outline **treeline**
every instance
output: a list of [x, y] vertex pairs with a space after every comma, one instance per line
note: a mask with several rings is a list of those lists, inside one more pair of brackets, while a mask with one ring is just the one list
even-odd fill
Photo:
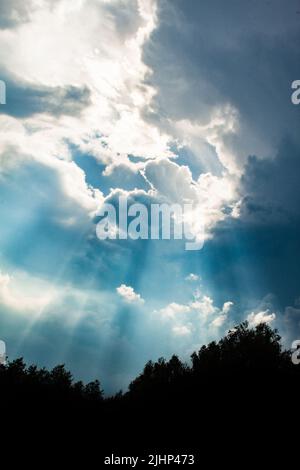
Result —
[[292, 364], [290, 352], [282, 349], [280, 336], [277, 331], [272, 329], [267, 324], [261, 324], [253, 329], [245, 322], [233, 329], [223, 338], [218, 342], [212, 342], [191, 355], [191, 365], [184, 364], [175, 354], [168, 361], [161, 357], [157, 362], [148, 361], [142, 372], [136, 379], [132, 381], [126, 393], [120, 392], [114, 396], [105, 399], [99, 381], [96, 380], [85, 385], [80, 381], [74, 382], [71, 373], [65, 369], [64, 365], [58, 365], [50, 371], [32, 365], [27, 368], [22, 358], [9, 362], [5, 365], [0, 365], [0, 393], [10, 399], [60, 401], [72, 403], [91, 403], [95, 405], [106, 404], [110, 407], [118, 402], [126, 405], [136, 403], [166, 401], [170, 403], [173, 399], [193, 399], [200, 395], [209, 395], [217, 393], [221, 388], [223, 394], [239, 387], [253, 387], [257, 383], [261, 386], [276, 380], [277, 386], [287, 385], [290, 380], [298, 380], [300, 376], [300, 368]]
[[7, 363], [7, 365], [0, 365], [0, 379], [1, 395], [6, 394], [8, 398], [17, 398], [22, 399], [31, 397], [37, 399], [80, 401], [87, 401], [100, 402], [103, 398], [103, 392], [100, 387], [100, 382], [96, 380], [84, 385], [82, 381], [74, 382], [71, 373], [65, 369], [65, 365], [58, 365], [50, 371], [44, 368], [39, 368], [34, 365], [27, 367], [22, 357]]
[[72, 375], [63, 365], [58, 365], [50, 371], [33, 365], [27, 367], [22, 358], [9, 362], [5, 365], [0, 365], [0, 380], [1, 394], [5, 393], [15, 397], [20, 396], [29, 398], [30, 394], [49, 399], [58, 400], [88, 401], [96, 403], [115, 400], [159, 400], [183, 392], [201, 384], [202, 392], [206, 386], [216, 380], [230, 379], [230, 383], [241, 383], [248, 378], [251, 382], [256, 375], [264, 378], [279, 377], [283, 375], [294, 378], [299, 376], [300, 368], [294, 365], [291, 360], [291, 353], [282, 349], [280, 336], [277, 331], [262, 323], [254, 328], [249, 328], [246, 321], [232, 330], [218, 342], [212, 342], [191, 355], [191, 365], [184, 364], [175, 354], [168, 361], [161, 357], [157, 362], [149, 361], [145, 366], [142, 373], [129, 385], [129, 390], [124, 395], [121, 391], [113, 397], [105, 399], [98, 379], [85, 385], [82, 381], [74, 382]]
[[[212, 465], [224, 460], [228, 449], [240, 447], [244, 452], [250, 447], [254, 465], [263, 460], [257, 454], [267, 449], [267, 438], [272, 444], [272, 449], [281, 449], [284, 441], [289, 449], [297, 444], [297, 435], [284, 431], [290, 429], [290, 418], [296, 423], [300, 418], [298, 402], [300, 379], [300, 366], [292, 364], [290, 351], [283, 350], [279, 333], [265, 324], [250, 329], [247, 323], [241, 323], [218, 342], [212, 342], [192, 354], [190, 364], [183, 363], [175, 354], [168, 360], [161, 358], [155, 362], [149, 361], [141, 373], [129, 386], [128, 391], [105, 398], [98, 380], [85, 385], [81, 382], [74, 382], [71, 374], [60, 364], [50, 371], [32, 366], [27, 367], [21, 358], [0, 366], [0, 400], [2, 430], [4, 425], [4, 411], [9, 416], [5, 423], [6, 435], [21, 437], [23, 452], [20, 456], [21, 460], [37, 442], [43, 455], [56, 455], [59, 450], [57, 442], [65, 448], [68, 442], [67, 458], [76, 459], [76, 455], [86, 449], [84, 457], [105, 455], [118, 449], [125, 455], [146, 452], [158, 453], [160, 448], [165, 454], [167, 448], [185, 454], [189, 448], [196, 450], [207, 457]], [[34, 428], [34, 440], [29, 431], [29, 425]], [[266, 464], [270, 462], [270, 452], [266, 452]], [[244, 466], [244, 461], [237, 461], [239, 469]], [[48, 452], [55, 447], [55, 453]]]

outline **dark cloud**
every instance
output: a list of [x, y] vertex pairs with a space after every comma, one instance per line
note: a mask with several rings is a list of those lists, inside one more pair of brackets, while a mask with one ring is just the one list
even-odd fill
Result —
[[270, 160], [261, 160], [253, 156], [249, 158], [241, 184], [242, 205], [239, 219], [228, 219], [219, 224], [214, 230], [214, 238], [206, 243], [199, 257], [207, 277], [212, 283], [218, 286], [218, 290], [231, 293], [232, 298], [240, 298], [241, 302], [262, 298], [268, 293], [274, 293], [278, 300], [280, 310], [284, 311], [286, 305], [292, 305], [300, 293], [299, 281], [300, 275], [300, 255], [299, 250], [300, 228], [300, 188], [299, 184], [300, 164], [300, 147], [290, 139], [286, 138], [282, 142], [274, 159]]
[[294, 143], [289, 139], [285, 139], [281, 144], [275, 158], [271, 160], [260, 160], [254, 156], [249, 158], [241, 184], [241, 192], [243, 196], [242, 211], [242, 219], [249, 222], [270, 224], [271, 222], [281, 224], [290, 222], [300, 224], [300, 187], [299, 183], [300, 167], [300, 147]]
[[62, 115], [78, 115], [83, 109], [89, 105], [90, 101], [90, 90], [86, 87], [67, 86], [63, 87], [52, 87], [41, 85], [34, 85], [21, 79], [17, 78], [6, 72], [1, 72], [1, 79], [5, 81], [6, 85], [6, 105], [0, 107], [0, 113], [10, 115], [19, 118], [25, 118], [38, 113], [46, 113], [58, 117]]
[[239, 121], [241, 128], [240, 134], [230, 138], [226, 145], [232, 145], [242, 154], [259, 151], [263, 153], [276, 146], [287, 131], [299, 141], [299, 109], [291, 104], [291, 82], [300, 76], [300, 50], [298, 46], [300, 38], [299, 17], [297, 13], [299, 6], [298, 0], [292, 0], [288, 3], [281, 0], [268, 1], [260, 0], [244, 1], [230, 0], [226, 2], [226, 8], [221, 0], [205, 0], [198, 2], [179, 0], [166, 0], [159, 3], [159, 25], [144, 49], [144, 59], [154, 72], [148, 78], [158, 91], [154, 103], [155, 117], [162, 125], [167, 123], [165, 118], [178, 119], [188, 119], [202, 122], [208, 120], [214, 107], [229, 103], [236, 107], [240, 113]]
[[299, 340], [300, 338], [300, 309], [292, 306], [288, 306], [290, 307], [286, 307], [284, 315], [283, 327], [285, 328], [286, 332], [286, 337], [285, 339], [288, 344], [289, 347], [291, 347], [291, 343], [295, 340]]
[[8, 29], [16, 26], [29, 20], [29, 13], [32, 7], [32, 3], [31, 0], [0, 0], [0, 29]]

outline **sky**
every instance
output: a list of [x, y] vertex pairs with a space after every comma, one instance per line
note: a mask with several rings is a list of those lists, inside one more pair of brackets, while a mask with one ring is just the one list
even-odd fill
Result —
[[[226, 0], [186, 0], [9, 0], [0, 0], [0, 79], [6, 83], [6, 104], [0, 104], [0, 338], [5, 341], [9, 360], [22, 356], [26, 362], [50, 368], [63, 362], [76, 378], [88, 381], [98, 378], [107, 394], [125, 389], [147, 361], [176, 354], [188, 362], [191, 353], [207, 342], [218, 339], [237, 324], [247, 320], [252, 327], [263, 321], [278, 329], [287, 348], [300, 336], [300, 132], [300, 107], [292, 103], [292, 82], [300, 78], [300, 0]], [[181, 240], [98, 240], [96, 233], [97, 215], [105, 203], [117, 204], [120, 196], [142, 204], [192, 202], [203, 216], [203, 249], [189, 252]]]

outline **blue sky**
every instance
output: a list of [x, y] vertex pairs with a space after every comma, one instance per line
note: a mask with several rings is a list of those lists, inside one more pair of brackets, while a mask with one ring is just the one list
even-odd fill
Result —
[[[64, 362], [77, 379], [89, 380], [99, 377], [107, 394], [126, 387], [148, 360], [176, 353], [188, 361], [190, 353], [208, 341], [219, 338], [237, 323], [247, 319], [252, 326], [263, 320], [278, 328], [287, 347], [300, 336], [300, 195], [299, 182], [300, 168], [299, 107], [291, 103], [291, 83], [300, 77], [300, 21], [298, 0], [238, 1], [204, 0], [200, 2], [189, 0], [28, 0], [0, 0], [0, 79], [5, 81], [7, 90], [6, 105], [0, 105], [0, 338], [6, 342], [9, 358], [23, 356], [27, 362], [49, 367]], [[136, 202], [166, 201], [172, 204], [191, 200], [204, 215], [204, 248], [198, 251], [185, 251], [183, 241], [153, 240], [99, 240], [96, 236], [97, 214], [105, 202], [116, 201], [121, 194]]]

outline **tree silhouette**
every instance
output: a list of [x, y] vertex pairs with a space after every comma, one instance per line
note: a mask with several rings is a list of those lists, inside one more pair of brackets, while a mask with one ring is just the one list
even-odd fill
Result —
[[[152, 437], [150, 429], [155, 428], [155, 437], [163, 443], [194, 444], [199, 446], [199, 436], [205, 439], [207, 434], [215, 432], [215, 427], [222, 429], [223, 437], [228, 435], [228, 421], [234, 420], [235, 430], [255, 428], [256, 435], [268, 433], [273, 435], [274, 443], [278, 437], [278, 426], [284, 426], [286, 416], [295, 415], [295, 405], [292, 399], [300, 384], [300, 367], [292, 364], [289, 351], [282, 350], [279, 333], [263, 323], [252, 329], [246, 322], [237, 326], [218, 342], [213, 341], [192, 354], [190, 364], [183, 363], [175, 354], [170, 359], [160, 358], [156, 361], [148, 361], [140, 375], [130, 383], [128, 391], [105, 398], [98, 380], [85, 384], [73, 381], [72, 374], [59, 364], [50, 371], [33, 365], [26, 367], [22, 357], [0, 366], [0, 396], [3, 403], [10, 403], [9, 409], [14, 409], [19, 416], [27, 410], [26, 422], [36, 416], [49, 424], [54, 420], [56, 434], [58, 421], [63, 433], [70, 432], [82, 423], [82, 429], [90, 430], [90, 422], [101, 423], [101, 442], [124, 443], [133, 438], [127, 429], [133, 429], [135, 442], [141, 439], [145, 445], [146, 435], [149, 443]], [[271, 399], [276, 405], [276, 413], [270, 405]]]

